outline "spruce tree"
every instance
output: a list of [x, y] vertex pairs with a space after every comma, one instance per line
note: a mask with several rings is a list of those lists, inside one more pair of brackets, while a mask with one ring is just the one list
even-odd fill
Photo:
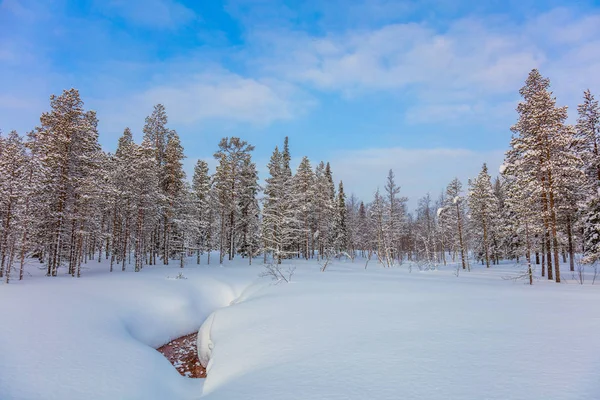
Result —
[[498, 211], [498, 206], [491, 182], [491, 178], [488, 172], [487, 166], [484, 162], [481, 172], [473, 181], [469, 180], [469, 190], [468, 203], [471, 215], [471, 232], [479, 245], [476, 250], [482, 255], [482, 261], [485, 261], [487, 269], [489, 268], [491, 255], [490, 246], [492, 239], [495, 226], [495, 217]]
[[311, 256], [311, 251], [314, 245], [312, 240], [314, 233], [315, 181], [314, 173], [307, 157], [303, 157], [293, 178], [292, 185], [291, 206], [295, 221], [297, 222], [297, 243], [301, 256], [307, 259]]
[[334, 248], [337, 253], [347, 252], [348, 246], [348, 229], [347, 220], [346, 199], [342, 181], [340, 181], [338, 188], [336, 207], [332, 227]]
[[192, 189], [195, 196], [196, 220], [196, 227], [197, 264], [200, 264], [200, 258], [203, 253], [208, 250], [208, 243], [209, 215], [211, 206], [210, 201], [211, 179], [209, 174], [209, 170], [207, 162], [203, 160], [198, 160], [195, 166], [192, 184]]

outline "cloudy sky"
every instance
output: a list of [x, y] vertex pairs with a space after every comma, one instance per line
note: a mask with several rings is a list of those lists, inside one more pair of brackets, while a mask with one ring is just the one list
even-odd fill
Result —
[[256, 146], [255, 159], [262, 172], [274, 147], [289, 135], [294, 164], [305, 154], [314, 162], [330, 160], [336, 179], [342, 179], [347, 189], [368, 201], [377, 186], [383, 186], [388, 169], [393, 168], [404, 195], [411, 197], [411, 205], [428, 191], [436, 196], [454, 175], [465, 180], [477, 173], [484, 161], [496, 172], [510, 139], [510, 126], [515, 122], [518, 91], [532, 67], [549, 77], [560, 105], [568, 105], [572, 115], [584, 89], [589, 88], [600, 97], [600, 4], [594, 0], [568, 1], [495, 0], [483, 1], [445, 0], [297, 0], [237, 0], [227, 1], [125, 0], [47, 1], [0, 0], [0, 130], [26, 132], [38, 124], [40, 113], [48, 109], [48, 96], [71, 87], [79, 88], [87, 109], [97, 110], [100, 121], [100, 141], [106, 150], [114, 150], [117, 138], [128, 125], [140, 139], [144, 118], [156, 103], [165, 103], [172, 127], [180, 133], [187, 155], [186, 168], [189, 172], [198, 158], [210, 159], [221, 136], [240, 136]]

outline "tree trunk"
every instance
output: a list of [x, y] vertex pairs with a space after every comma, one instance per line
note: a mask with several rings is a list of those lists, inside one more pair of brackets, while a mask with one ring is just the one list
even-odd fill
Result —
[[572, 234], [572, 226], [571, 217], [569, 216], [567, 220], [567, 225], [568, 245], [569, 259], [570, 267], [570, 271], [574, 271], [574, 250]]

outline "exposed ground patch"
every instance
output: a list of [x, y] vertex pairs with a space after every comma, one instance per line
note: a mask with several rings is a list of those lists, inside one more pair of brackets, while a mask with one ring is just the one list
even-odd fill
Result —
[[197, 349], [196, 345], [197, 341], [197, 332], [183, 336], [173, 340], [157, 349], [161, 353], [168, 359], [182, 376], [193, 378], [206, 378], [206, 371], [201, 365], [197, 355]]

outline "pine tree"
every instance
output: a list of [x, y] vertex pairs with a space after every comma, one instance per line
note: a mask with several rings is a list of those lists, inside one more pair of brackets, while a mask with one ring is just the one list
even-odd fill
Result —
[[593, 191], [596, 192], [600, 185], [600, 105], [588, 89], [584, 93], [584, 102], [578, 106], [578, 116], [576, 128], [577, 134], [577, 149], [586, 167], [586, 171], [590, 181]]
[[367, 215], [367, 211], [366, 207], [361, 200], [358, 211], [357, 231], [356, 232], [358, 245], [361, 252], [361, 256], [365, 258], [365, 251], [370, 249], [369, 242], [369, 225]]
[[214, 177], [214, 182], [220, 209], [220, 230], [219, 234], [220, 242], [220, 262], [222, 263], [226, 252], [230, 261], [237, 251], [238, 242], [236, 244], [235, 229], [240, 212], [239, 207], [239, 199], [242, 189], [242, 172], [244, 168], [244, 164], [251, 158], [251, 153], [255, 148], [246, 142], [235, 137], [230, 138], [223, 138], [219, 144], [219, 149], [214, 155], [215, 159], [219, 162], [216, 173]]
[[315, 196], [314, 200], [316, 221], [315, 226], [315, 233], [317, 237], [317, 245], [319, 257], [323, 256], [333, 248], [333, 236], [331, 231], [334, 213], [336, 207], [335, 202], [335, 187], [333, 181], [331, 169], [329, 163], [320, 162], [315, 171]]
[[208, 243], [209, 215], [211, 206], [210, 201], [211, 179], [209, 175], [209, 170], [207, 162], [203, 160], [198, 160], [195, 167], [192, 183], [192, 189], [195, 195], [195, 200], [196, 216], [197, 220], [196, 227], [197, 264], [200, 264], [200, 257], [203, 252], [208, 250]]
[[182, 221], [180, 208], [186, 206], [185, 196], [186, 192], [184, 183], [185, 177], [182, 161], [184, 158], [183, 149], [180, 143], [179, 138], [175, 131], [170, 131], [168, 137], [167, 143], [164, 156], [164, 171], [162, 185], [166, 199], [163, 223], [163, 236], [164, 240], [163, 249], [163, 263], [168, 264], [172, 249], [179, 247], [179, 252], [183, 252], [182, 246], [177, 246], [176, 242], [183, 243], [182, 235], [185, 230], [183, 224], [177, 224], [173, 217], [180, 214], [179, 221]]
[[414, 225], [415, 246], [417, 251], [418, 260], [422, 263], [432, 266], [437, 264], [435, 242], [436, 227], [432, 201], [430, 195], [428, 194], [419, 200]]
[[295, 221], [297, 221], [297, 244], [300, 253], [306, 260], [310, 257], [315, 244], [311, 242], [314, 234], [314, 222], [315, 178], [309, 159], [307, 157], [303, 157], [293, 178], [292, 185], [291, 206]]
[[348, 251], [353, 261], [360, 246], [360, 242], [358, 241], [359, 223], [359, 206], [360, 208], [359, 199], [352, 193], [349, 198], [346, 202], [346, 210], [348, 230]]
[[554, 262], [554, 275], [556, 282], [560, 282], [558, 224], [560, 216], [558, 212], [560, 192], [570, 172], [578, 172], [578, 161], [571, 148], [573, 141], [572, 129], [564, 125], [567, 115], [567, 107], [556, 107], [556, 100], [549, 90], [550, 82], [535, 69], [529, 74], [524, 87], [519, 91], [524, 100], [518, 104], [519, 121], [510, 129], [516, 134], [511, 141], [511, 150], [514, 154], [513, 158], [518, 160], [519, 167], [512, 169], [517, 173], [521, 173], [523, 181], [537, 186], [537, 193], [534, 194], [542, 204], [542, 216], [544, 231], [544, 246], [547, 253], [548, 265], [548, 278], [552, 280], [553, 272], [551, 266], [552, 257]]
[[155, 149], [147, 136], [139, 146], [135, 146], [133, 162], [135, 173], [132, 180], [132, 184], [135, 202], [135, 217], [136, 219], [134, 239], [135, 243], [134, 249], [135, 255], [135, 272], [140, 271], [143, 267], [145, 258], [145, 254], [149, 253], [151, 258], [153, 253], [152, 245], [153, 245], [152, 235], [160, 218], [160, 210], [159, 206], [161, 198], [158, 168], [155, 158]]
[[43, 114], [40, 119], [41, 123], [35, 134], [35, 156], [40, 158], [43, 171], [40, 205], [43, 209], [43, 218], [37, 222], [45, 227], [39, 230], [47, 235], [42, 239], [46, 244], [48, 275], [56, 276], [59, 266], [67, 260], [70, 274], [79, 276], [84, 235], [88, 234], [89, 210], [87, 206], [92, 197], [99, 195], [94, 190], [97, 186], [94, 181], [98, 176], [100, 147], [98, 143], [97, 120], [94, 111], [85, 112], [77, 90], [71, 89], [63, 92], [61, 96], [51, 96], [51, 111]]
[[27, 193], [27, 168], [28, 158], [23, 140], [15, 131], [11, 131], [6, 139], [0, 137], [0, 220], [1, 224], [0, 231], [0, 279], [5, 275], [7, 284], [10, 279], [13, 262], [17, 254], [18, 246], [24, 244], [19, 242], [23, 225], [23, 221], [27, 216], [24, 212], [24, 205]]
[[240, 214], [236, 229], [237, 232], [240, 237], [237, 241], [239, 244], [239, 250], [242, 256], [249, 258], [250, 265], [255, 254], [260, 248], [260, 232], [259, 228], [260, 210], [258, 203], [257, 196], [260, 189], [258, 182], [258, 173], [255, 164], [251, 162], [250, 158], [245, 158], [242, 167], [240, 174], [241, 179], [240, 184], [241, 189], [238, 206], [240, 211]]
[[473, 181], [469, 180], [469, 189], [468, 204], [470, 209], [472, 222], [470, 226], [479, 244], [478, 250], [483, 256], [482, 261], [484, 260], [488, 269], [490, 266], [490, 243], [493, 236], [493, 232], [495, 225], [494, 215], [496, 217], [498, 210], [498, 204], [492, 187], [491, 180], [486, 164], [484, 163], [481, 171], [477, 177]]
[[342, 181], [340, 181], [338, 188], [336, 207], [332, 227], [334, 248], [337, 253], [347, 252], [348, 246], [348, 235], [347, 214], [344, 189]]
[[460, 253], [462, 269], [470, 268], [467, 259], [468, 251], [466, 233], [465, 202], [462, 193], [462, 183], [456, 178], [447, 185], [446, 194], [446, 201], [438, 216], [442, 219], [442, 223], [446, 225], [445, 229], [449, 234], [454, 251]]
[[369, 213], [369, 232], [371, 247], [375, 250], [380, 263], [387, 267], [391, 266], [390, 260], [387, 256], [389, 252], [386, 242], [385, 227], [385, 202], [378, 188], [375, 193], [374, 198], [368, 209]]
[[270, 176], [266, 180], [264, 195], [262, 237], [263, 237], [265, 257], [268, 251], [272, 254], [273, 259], [280, 263], [285, 254], [285, 249], [290, 241], [285, 228], [288, 216], [288, 204], [286, 204], [286, 191], [285, 187], [286, 180], [283, 169], [283, 159], [282, 154], [276, 145], [268, 166]]
[[400, 188], [395, 182], [395, 177], [393, 172], [390, 168], [385, 186], [386, 198], [386, 213], [385, 217], [386, 223], [386, 229], [385, 231], [387, 247], [389, 253], [387, 257], [392, 261], [400, 257], [400, 240], [405, 214], [405, 208], [406, 198], [399, 197]]

